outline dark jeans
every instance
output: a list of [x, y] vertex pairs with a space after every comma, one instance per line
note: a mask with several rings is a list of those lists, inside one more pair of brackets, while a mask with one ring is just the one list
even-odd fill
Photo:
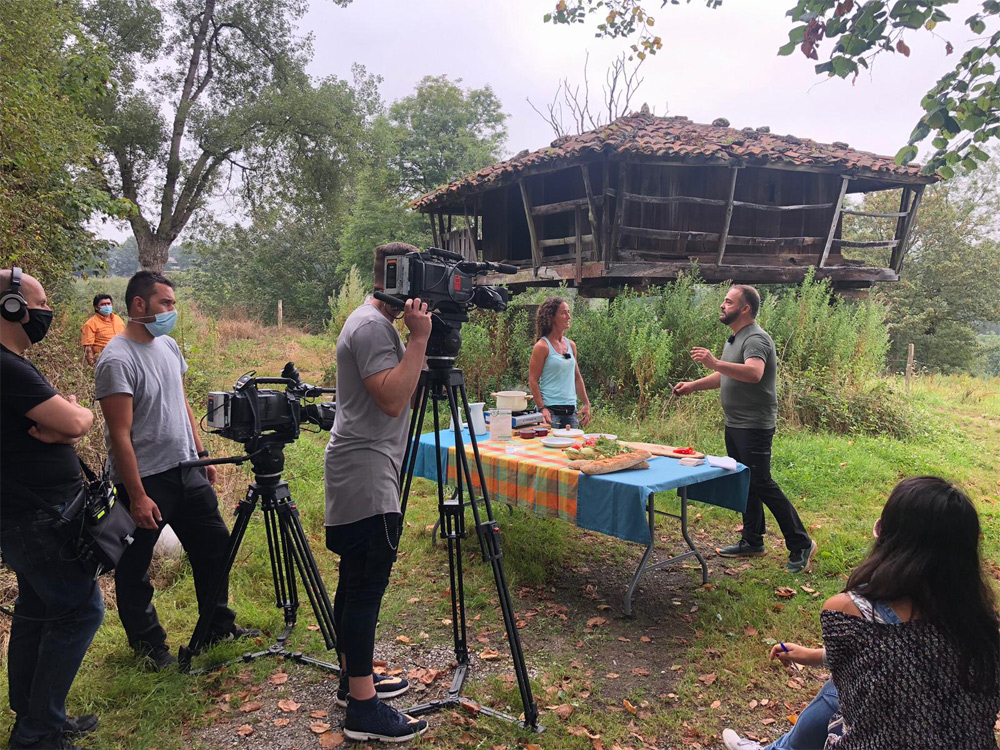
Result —
[[764, 544], [765, 525], [764, 506], [768, 508], [778, 523], [785, 540], [786, 548], [791, 552], [809, 549], [811, 541], [796, 511], [771, 475], [771, 452], [774, 429], [740, 429], [726, 426], [725, 431], [725, 440], [728, 455], [750, 468], [750, 484], [746, 510], [743, 515], [743, 539], [750, 545], [758, 547]]
[[551, 426], [555, 429], [579, 429], [580, 426], [579, 419], [574, 406], [548, 406], [552, 418], [552, 422]]
[[[143, 478], [142, 483], [147, 495], [157, 504], [164, 524], [170, 524], [181, 543], [191, 564], [200, 614], [214, 611], [211, 634], [228, 632], [234, 626], [235, 614], [228, 606], [228, 579], [217, 599], [211, 599], [220, 573], [225, 565], [229, 531], [219, 512], [216, 494], [206, 478], [204, 469], [173, 469]], [[134, 543], [128, 547], [115, 571], [116, 594], [118, 611], [130, 645], [139, 650], [165, 645], [166, 633], [160, 624], [152, 602], [154, 590], [147, 573], [160, 529], [153, 530], [137, 528], [134, 534]], [[118, 485], [119, 498], [128, 505], [129, 498], [123, 485]]]
[[[61, 731], [66, 718], [65, 701], [84, 656], [104, 616], [104, 604], [100, 589], [93, 580], [93, 574], [77, 561], [65, 559], [71, 555], [53, 529], [53, 519], [42, 513], [19, 521], [4, 521], [0, 541], [4, 561], [16, 574], [18, 590], [10, 636], [8, 656], [8, 684], [10, 706], [17, 716], [19, 740], [29, 743]], [[58, 618], [47, 622], [28, 620], [21, 617], [45, 619]]]
[[400, 533], [400, 514], [375, 515], [353, 523], [326, 527], [327, 548], [340, 556], [338, 583], [334, 601], [334, 617], [338, 640], [338, 652], [344, 656], [348, 677], [365, 677], [373, 673], [375, 633], [381, 603], [396, 556]]

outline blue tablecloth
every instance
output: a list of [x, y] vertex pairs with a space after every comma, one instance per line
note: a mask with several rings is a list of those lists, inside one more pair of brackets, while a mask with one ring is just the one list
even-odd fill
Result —
[[[576, 522], [579, 527], [647, 545], [651, 539], [646, 505], [650, 494], [686, 487], [688, 498], [739, 512], [745, 510], [749, 486], [749, 470], [741, 464], [736, 472], [705, 465], [695, 467], [681, 466], [677, 459], [659, 457], [649, 460], [650, 469], [592, 476], [580, 475], [578, 485]], [[438, 475], [434, 459], [434, 433], [425, 433], [419, 440], [414, 474], [436, 482]], [[441, 432], [440, 468], [447, 467], [448, 450], [454, 446], [454, 432]], [[515, 503], [518, 498], [494, 498]], [[463, 431], [467, 446], [468, 433]], [[513, 454], [510, 460], [517, 460], [517, 454]]]

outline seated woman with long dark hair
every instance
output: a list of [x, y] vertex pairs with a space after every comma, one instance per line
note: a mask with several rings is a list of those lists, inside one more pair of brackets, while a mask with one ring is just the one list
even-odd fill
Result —
[[[1000, 626], [994, 593], [983, 572], [979, 551], [980, 525], [976, 509], [963, 491], [939, 477], [922, 476], [905, 479], [894, 488], [875, 527], [876, 540], [870, 555], [851, 573], [844, 592], [827, 600], [820, 615], [825, 649], [811, 649], [789, 643], [773, 648], [771, 657], [817, 666], [824, 663], [831, 669], [832, 681], [800, 716], [795, 728], [769, 747], [791, 750], [861, 750], [916, 749], [995, 750], [994, 726], [1000, 706]], [[761, 746], [727, 729], [723, 736], [727, 749], [755, 750]]]

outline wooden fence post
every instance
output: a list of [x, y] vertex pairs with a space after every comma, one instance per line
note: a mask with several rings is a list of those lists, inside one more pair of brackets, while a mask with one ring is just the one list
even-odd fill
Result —
[[905, 374], [905, 390], [908, 395], [910, 391], [911, 380], [913, 375], [914, 365], [914, 344], [910, 343], [908, 346], [908, 351]]
[[283, 305], [282, 300], [278, 300], [277, 307], [277, 325], [279, 329], [283, 327]]

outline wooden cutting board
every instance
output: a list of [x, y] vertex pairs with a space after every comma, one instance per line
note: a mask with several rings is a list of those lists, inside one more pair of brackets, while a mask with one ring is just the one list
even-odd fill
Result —
[[640, 442], [627, 442], [626, 444], [636, 450], [646, 450], [654, 456], [661, 456], [677, 458], [683, 458], [687, 457], [698, 458], [705, 458], [705, 454], [697, 451], [690, 454], [680, 454], [675, 452], [676, 447]]

